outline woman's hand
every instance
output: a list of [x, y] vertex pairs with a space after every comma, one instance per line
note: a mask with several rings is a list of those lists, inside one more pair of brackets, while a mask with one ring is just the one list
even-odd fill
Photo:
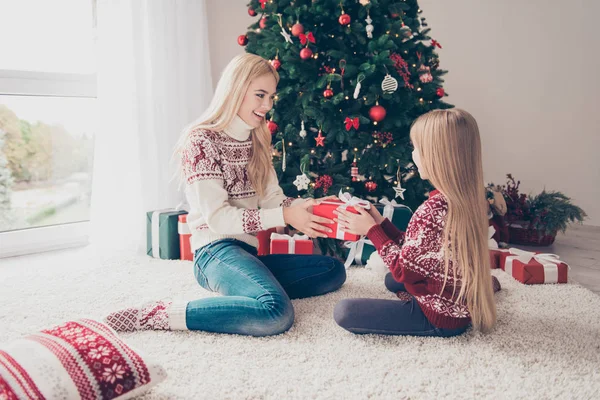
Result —
[[338, 209], [333, 212], [338, 217], [333, 219], [335, 220], [342, 231], [358, 235], [366, 235], [369, 230], [374, 226], [378, 224], [370, 213], [362, 207], [358, 206], [353, 206], [360, 214], [355, 214], [343, 209]]
[[308, 200], [296, 206], [286, 207], [283, 209], [284, 219], [285, 223], [290, 225], [301, 232], [312, 238], [319, 237], [328, 237], [324, 232], [332, 232], [332, 229], [321, 224], [334, 224], [332, 220], [312, 214], [312, 206], [319, 204], [319, 200], [309, 199]]

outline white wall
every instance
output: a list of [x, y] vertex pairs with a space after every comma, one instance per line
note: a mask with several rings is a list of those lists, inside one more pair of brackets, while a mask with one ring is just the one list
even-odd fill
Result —
[[[438, 50], [441, 68], [448, 70], [445, 87], [448, 94], [447, 101], [472, 113], [478, 121], [483, 141], [485, 178], [487, 182], [504, 183], [505, 173], [511, 173], [523, 182], [521, 186], [526, 192], [536, 193], [544, 189], [563, 191], [588, 213], [587, 225], [600, 225], [600, 95], [600, 80], [596, 74], [600, 69], [600, 36], [596, 31], [596, 19], [600, 12], [600, 2], [593, 0], [527, 0], [486, 1], [468, 0], [420, 0], [420, 5], [431, 29], [430, 35], [441, 43], [444, 49]], [[237, 36], [244, 33], [254, 18], [247, 16], [246, 0], [208, 0], [212, 76], [215, 85], [223, 68], [233, 56], [244, 50], [237, 43]]]

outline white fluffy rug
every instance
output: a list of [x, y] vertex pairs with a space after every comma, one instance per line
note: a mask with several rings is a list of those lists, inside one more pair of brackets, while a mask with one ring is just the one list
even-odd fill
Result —
[[[499, 323], [496, 332], [487, 336], [471, 333], [452, 339], [352, 335], [338, 327], [332, 317], [334, 305], [341, 299], [349, 297], [395, 298], [385, 288], [381, 279], [368, 269], [351, 268], [346, 285], [335, 293], [320, 297], [294, 301], [296, 320], [292, 330], [276, 337], [258, 338], [195, 332], [145, 332], [122, 335], [127, 342], [162, 362], [170, 377], [143, 399], [348, 399], [497, 398], [592, 399], [600, 395], [600, 297], [577, 284], [526, 286], [513, 280], [499, 270], [493, 272], [503, 285], [503, 291], [497, 295]], [[213, 295], [196, 285], [189, 262], [155, 260], [144, 256], [97, 256], [91, 248], [0, 261], [0, 343], [67, 320], [81, 317], [100, 318], [107, 312], [144, 301], [164, 298], [191, 299]]]

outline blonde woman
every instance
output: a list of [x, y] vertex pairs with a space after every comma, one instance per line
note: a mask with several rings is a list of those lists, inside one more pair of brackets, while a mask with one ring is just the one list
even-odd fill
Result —
[[449, 337], [461, 334], [471, 326], [483, 332], [490, 332], [496, 324], [496, 308], [493, 293], [501, 288], [497, 279], [491, 276], [487, 237], [488, 227], [488, 204], [485, 199], [480, 138], [477, 123], [468, 112], [458, 109], [432, 111], [419, 117], [412, 126], [410, 136], [414, 147], [413, 158], [422, 178], [429, 180], [436, 189], [414, 214], [405, 232], [399, 231], [372, 206], [370, 212], [360, 208], [358, 216], [339, 210], [336, 220], [349, 232], [368, 235], [391, 272], [386, 278], [387, 289], [397, 293], [400, 300], [370, 299], [346, 299], [337, 304], [333, 313], [337, 324], [353, 333], [378, 333], [382, 334]]
[[195, 277], [203, 288], [224, 295], [182, 303], [160, 301], [116, 312], [106, 318], [107, 323], [119, 331], [158, 329], [180, 330], [185, 329], [258, 336], [274, 335], [287, 331], [295, 321], [291, 299], [320, 295], [338, 289], [346, 280], [344, 264], [334, 258], [315, 255], [279, 255], [257, 256], [257, 232], [271, 228], [290, 225], [311, 237], [325, 236], [330, 220], [312, 215], [310, 208], [318, 201], [287, 198], [278, 183], [271, 156], [271, 135], [266, 125], [265, 117], [272, 107], [279, 75], [269, 62], [254, 54], [243, 54], [234, 58], [223, 71], [210, 106], [202, 116], [185, 131], [176, 150], [179, 159], [189, 205], [188, 224], [192, 233], [191, 242], [195, 254], [193, 266]]

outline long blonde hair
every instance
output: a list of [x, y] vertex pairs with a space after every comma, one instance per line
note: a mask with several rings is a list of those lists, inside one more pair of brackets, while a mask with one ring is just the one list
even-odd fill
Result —
[[444, 282], [441, 290], [443, 291], [448, 279], [450, 258], [453, 266], [454, 294], [456, 290], [457, 279], [461, 281], [457, 299], [466, 301], [471, 317], [473, 327], [483, 332], [492, 330], [496, 322], [496, 309], [491, 279], [489, 254], [487, 238], [488, 226], [488, 204], [485, 197], [480, 135], [476, 121], [468, 112], [460, 109], [432, 110], [421, 116], [413, 123], [410, 134], [411, 140], [420, 154], [422, 171], [428, 180], [446, 197], [448, 204], [443, 243], [445, 266]]
[[[179, 163], [178, 167], [180, 180], [183, 174], [181, 159], [181, 152], [185, 147], [192, 131], [199, 129], [204, 129], [217, 132], [223, 131], [235, 118], [251, 82], [257, 78], [267, 74], [272, 74], [278, 84], [279, 76], [276, 70], [268, 61], [257, 55], [248, 53], [243, 53], [233, 58], [228, 64], [222, 73], [213, 97], [209, 106], [201, 116], [185, 128], [175, 147], [174, 157]], [[258, 127], [252, 130], [252, 155], [248, 165], [248, 176], [259, 196], [263, 196], [269, 175], [267, 172], [272, 164], [271, 147], [271, 135], [265, 120]]]

